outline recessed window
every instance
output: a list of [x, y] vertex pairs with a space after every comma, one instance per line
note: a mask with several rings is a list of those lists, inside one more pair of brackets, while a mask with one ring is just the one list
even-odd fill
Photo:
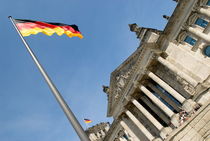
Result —
[[204, 54], [209, 57], [210, 57], [210, 46], [208, 46], [204, 48]]
[[195, 39], [189, 36], [185, 36], [187, 37], [184, 39], [184, 41], [193, 46], [194, 44], [195, 46], [196, 40]]
[[206, 5], [210, 6], [210, 0], [208, 0], [208, 1]]
[[195, 23], [195, 24], [200, 26], [204, 28], [207, 27], [208, 22], [207, 21], [200, 18], [198, 18]]
[[127, 140], [129, 140], [128, 136], [125, 134], [122, 136]]

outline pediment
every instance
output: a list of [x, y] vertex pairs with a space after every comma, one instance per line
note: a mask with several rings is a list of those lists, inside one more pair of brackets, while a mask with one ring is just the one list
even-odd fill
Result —
[[121, 94], [123, 90], [124, 89], [126, 84], [127, 84], [130, 77], [131, 77], [132, 71], [133, 70], [137, 60], [137, 57], [135, 57], [130, 59], [128, 60], [130, 61], [126, 60], [126, 63], [121, 65], [121, 66], [114, 71], [111, 75], [110, 89], [110, 93], [115, 96], [114, 97], [114, 98], [118, 98]]
[[141, 74], [145, 73], [145, 70], [149, 63], [150, 63], [154, 56], [154, 54], [158, 54], [162, 52], [157, 48], [156, 43], [147, 43], [142, 45], [129, 57], [116, 69], [111, 73], [110, 84], [110, 85], [107, 92], [108, 96], [108, 109], [107, 116], [112, 116], [113, 112], [118, 110], [122, 105], [123, 104], [118, 102], [120, 101], [124, 101], [125, 96], [127, 95], [133, 85], [134, 81], [138, 79], [142, 75], [138, 75]]
[[142, 49], [139, 48], [116, 69], [111, 73], [110, 85], [109, 89], [109, 93], [108, 100], [109, 98], [109, 103], [112, 104], [110, 108], [121, 98], [124, 91], [126, 87], [126, 86], [129, 82], [137, 67], [137, 62], [139, 58], [139, 55]]

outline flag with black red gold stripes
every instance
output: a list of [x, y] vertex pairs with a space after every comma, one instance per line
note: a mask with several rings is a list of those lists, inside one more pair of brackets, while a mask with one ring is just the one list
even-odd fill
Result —
[[69, 25], [58, 23], [53, 23], [37, 21], [18, 19], [13, 19], [12, 16], [7, 17], [9, 18], [11, 22], [24, 44], [26, 49], [30, 55], [34, 62], [37, 67], [42, 75], [54, 96], [65, 114], [67, 118], [70, 122], [72, 126], [75, 130], [79, 137], [81, 141], [89, 141], [89, 139], [87, 135], [77, 119], [64, 99], [47, 73], [41, 64], [33, 51], [30, 47], [27, 42], [23, 36], [28, 36], [32, 34], [43, 33], [47, 35], [51, 35], [55, 33], [59, 35], [61, 35], [65, 34], [70, 37], [76, 36], [77, 37], [81, 38], [83, 37], [78, 28], [76, 25]]
[[42, 33], [46, 34], [46, 35], [50, 36], [55, 33], [60, 36], [64, 34], [65, 34], [69, 37], [76, 37], [83, 38], [83, 36], [79, 30], [77, 26], [78, 25], [69, 25], [61, 23], [57, 23], [47, 22], [37, 21], [21, 19], [15, 19], [15, 23], [23, 36], [28, 36], [32, 34], [37, 34], [41, 32]]

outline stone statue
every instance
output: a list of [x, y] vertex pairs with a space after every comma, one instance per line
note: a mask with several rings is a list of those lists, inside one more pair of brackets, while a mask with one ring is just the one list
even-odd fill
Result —
[[170, 16], [164, 15], [163, 14], [163, 18], [166, 18], [164, 19], [169, 20]]
[[104, 93], [109, 94], [109, 87], [108, 86], [104, 86], [103, 84], [102, 88], [103, 86], [103, 92], [106, 92]]
[[130, 31], [135, 32], [136, 32], [136, 34], [137, 36], [140, 32], [142, 28], [140, 27], [135, 23], [131, 24], [130, 25], [129, 23]]
[[130, 30], [131, 31], [136, 33], [138, 39], [142, 39], [144, 35], [145, 31], [146, 33], [147, 28], [143, 28], [138, 26], [135, 22], [134, 24], [129, 24]]

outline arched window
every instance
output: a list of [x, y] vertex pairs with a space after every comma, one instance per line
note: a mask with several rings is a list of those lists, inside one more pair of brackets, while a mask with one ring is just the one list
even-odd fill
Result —
[[209, 57], [210, 57], [210, 45], [204, 48], [204, 54]]

